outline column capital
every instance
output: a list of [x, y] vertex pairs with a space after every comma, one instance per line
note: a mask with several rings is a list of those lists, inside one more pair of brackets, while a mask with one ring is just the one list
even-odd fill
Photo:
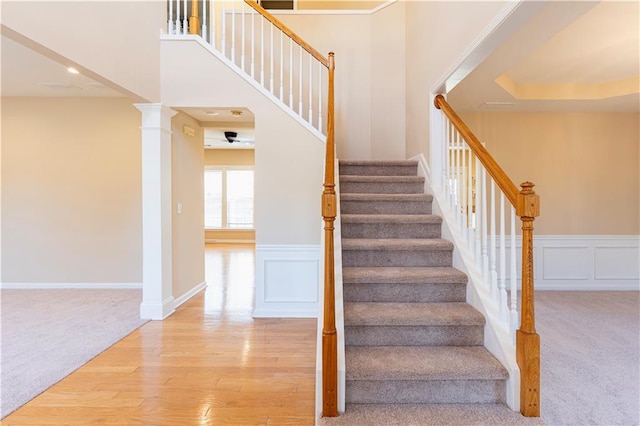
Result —
[[142, 112], [142, 128], [161, 128], [166, 127], [170, 129], [170, 119], [178, 113], [174, 110], [160, 103], [134, 103], [133, 105], [140, 111]]

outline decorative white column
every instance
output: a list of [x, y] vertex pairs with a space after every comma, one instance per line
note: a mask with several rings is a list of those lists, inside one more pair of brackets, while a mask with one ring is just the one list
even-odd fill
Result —
[[172, 257], [171, 154], [171, 118], [177, 113], [159, 103], [134, 104], [142, 113], [141, 139], [142, 143], [142, 202], [143, 254], [143, 298], [140, 308], [140, 316], [143, 319], [162, 320], [175, 311], [175, 303], [172, 292]]

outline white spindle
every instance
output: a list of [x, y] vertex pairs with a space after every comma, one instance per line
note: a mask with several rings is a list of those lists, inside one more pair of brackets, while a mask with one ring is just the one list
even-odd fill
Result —
[[[216, 4], [215, 2], [211, 4], [211, 32], [210, 43], [214, 46], [212, 47], [216, 48], [217, 39], [216, 30], [217, 32], [216, 17]], [[206, 0], [204, 1], [208, 1], [210, 0]]]
[[511, 206], [510, 241], [511, 246], [510, 249], [510, 296], [511, 300], [510, 313], [510, 321], [514, 342], [515, 340], [515, 332], [518, 328], [517, 295], [518, 288], [517, 279], [516, 241], [516, 229], [515, 225], [516, 221], [516, 215], [515, 208]]
[[487, 184], [486, 171], [483, 167], [482, 177], [483, 211], [482, 218], [483, 216], [482, 231], [482, 260], [483, 281], [486, 285], [490, 283], [489, 268], [488, 243], [487, 238], [488, 229], [487, 222], [488, 224], [487, 197]]
[[443, 168], [443, 178], [442, 180], [445, 193], [450, 203], [451, 186], [450, 184], [451, 170], [451, 153], [450, 124], [447, 118], [445, 117], [442, 124], [443, 128], [444, 141], [443, 158], [444, 167]]
[[473, 194], [473, 157], [471, 149], [467, 149], [468, 159], [467, 187], [467, 197], [468, 203], [467, 210], [468, 214], [467, 221], [467, 240], [469, 249], [473, 253], [475, 247], [475, 243], [473, 234], [474, 230], [473, 223], [474, 217]]
[[283, 80], [284, 62], [283, 55], [284, 57], [283, 38], [283, 34], [281, 31], [280, 36], [280, 100], [283, 101]]
[[[175, 26], [173, 34], [179, 35], [180, 33], [181, 22], [180, 17], [180, 0], [176, 0], [175, 22]], [[170, 0], [171, 2], [174, 0]]]
[[235, 20], [235, 1], [232, 1], [231, 18], [232, 18], [231, 25], [232, 23], [231, 32], [231, 61], [235, 64], [237, 65], [235, 61], [236, 60], [235, 51], [235, 42], [236, 36], [235, 25], [236, 27]]
[[462, 226], [462, 215], [461, 206], [462, 202], [461, 179], [461, 166], [462, 160], [461, 153], [462, 143], [460, 134], [456, 129], [455, 133], [456, 141], [456, 197], [457, 201], [456, 210], [456, 215], [458, 226], [461, 230]]
[[476, 205], [475, 228], [475, 243], [476, 263], [479, 269], [481, 267], [481, 241], [483, 209], [483, 204], [484, 195], [481, 186], [481, 170], [483, 170], [480, 160], [476, 157], [476, 194], [475, 201]]
[[313, 83], [312, 85], [313, 77], [312, 67], [313, 63], [313, 57], [310, 53], [309, 56], [309, 80], [308, 84], [309, 88], [309, 96], [308, 100], [309, 106], [308, 120], [311, 125], [313, 126], [313, 113], [312, 106], [313, 104], [312, 100], [313, 92], [312, 94]]
[[490, 222], [490, 250], [489, 254], [491, 287], [491, 293], [494, 300], [498, 300], [497, 281], [496, 258], [496, 210], [495, 187], [495, 181], [491, 178]]
[[173, 33], [173, 0], [169, 0], [168, 22], [167, 25], [167, 33], [170, 35], [174, 34]]
[[221, 5], [221, 21], [222, 23], [221, 28], [222, 26], [221, 35], [222, 53], [226, 58], [226, 2], [222, 0]]
[[270, 82], [270, 92], [275, 94], [274, 91], [274, 39], [273, 32], [274, 26], [272, 23], [270, 26]]
[[500, 257], [499, 261], [500, 265], [499, 280], [500, 302], [499, 304], [501, 320], [506, 323], [508, 322], [508, 303], [506, 289], [506, 250], [505, 243], [506, 245], [505, 236], [505, 195], [501, 190], [500, 197]]
[[255, 79], [255, 24], [254, 20], [255, 14], [255, 10], [251, 8], [251, 77]]
[[318, 82], [318, 129], [321, 133], [323, 129], [322, 126], [322, 81], [323, 77], [322, 68], [322, 63], [318, 62], [318, 77], [319, 75]]
[[467, 163], [466, 158], [466, 143], [462, 142], [460, 149], [461, 159], [461, 189], [460, 193], [461, 205], [461, 214], [463, 223], [461, 229], [463, 235], [463, 239], [467, 240], [466, 239], [466, 235], [465, 229], [468, 223], [467, 214], [467, 202], [466, 198], [467, 192], [467, 172], [466, 167]]
[[245, 8], [244, 3], [242, 3], [241, 10], [241, 17], [242, 21], [241, 26], [241, 68], [244, 72], [245, 70], [245, 16]]
[[264, 23], [265, 19], [261, 16], [260, 44], [261, 69], [260, 72], [260, 82], [263, 87], [264, 87]]
[[299, 51], [299, 78], [298, 76], [299, 84], [298, 91], [299, 103], [298, 112], [301, 117], [302, 117], [303, 113], [302, 111], [303, 107], [303, 101], [302, 103], [303, 93], [303, 88], [302, 84], [303, 80], [303, 50], [302, 46], [300, 46]]
[[184, 0], [184, 7], [183, 26], [183, 34], [188, 34], [188, 15], [187, 6], [188, 0]]
[[294, 74], [293, 57], [293, 41], [294, 40], [290, 39], [289, 48], [289, 102], [288, 104], [292, 111], [294, 110], [293, 103], [293, 78]]
[[203, 15], [202, 34], [202, 38], [206, 41], [209, 39], [207, 29], [207, 4], [208, 0], [203, 0]]

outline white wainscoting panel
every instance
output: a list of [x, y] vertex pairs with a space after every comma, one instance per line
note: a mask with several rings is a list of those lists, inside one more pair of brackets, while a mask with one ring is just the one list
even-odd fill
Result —
[[319, 245], [258, 245], [256, 247], [256, 296], [254, 317], [317, 317], [318, 309], [318, 292], [321, 268], [321, 250]]
[[[534, 235], [534, 267], [535, 289], [540, 290], [594, 290], [640, 290], [640, 236], [610, 236], [588, 235], [574, 236]], [[519, 237], [516, 242], [518, 249], [522, 246]], [[520, 258], [517, 265], [520, 269]], [[509, 260], [507, 254], [507, 266]], [[509, 276], [507, 270], [507, 282]]]

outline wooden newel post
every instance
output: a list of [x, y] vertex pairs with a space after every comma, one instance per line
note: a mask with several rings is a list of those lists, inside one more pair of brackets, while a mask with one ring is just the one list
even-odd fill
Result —
[[335, 153], [334, 130], [334, 55], [332, 51], [329, 55], [329, 73], [327, 119], [327, 136], [325, 166], [325, 178], [323, 186], [322, 203], [322, 213], [324, 224], [325, 247], [324, 252], [324, 312], [322, 348], [322, 354], [323, 376], [322, 380], [323, 392], [323, 406], [322, 417], [334, 417], [338, 415], [337, 408], [337, 339], [335, 319], [335, 290], [334, 257], [334, 224], [337, 214], [337, 200], [335, 190]]
[[536, 217], [540, 215], [539, 197], [533, 190], [534, 184], [530, 182], [523, 182], [518, 198], [517, 213], [522, 222], [522, 301], [520, 329], [516, 332], [516, 355], [521, 374], [520, 403], [521, 414], [528, 417], [540, 417], [540, 338], [535, 329], [534, 294], [533, 234], [533, 223]]
[[200, 26], [198, 6], [198, 0], [192, 0], [191, 5], [191, 15], [189, 19], [189, 33], [192, 34], [198, 35]]

